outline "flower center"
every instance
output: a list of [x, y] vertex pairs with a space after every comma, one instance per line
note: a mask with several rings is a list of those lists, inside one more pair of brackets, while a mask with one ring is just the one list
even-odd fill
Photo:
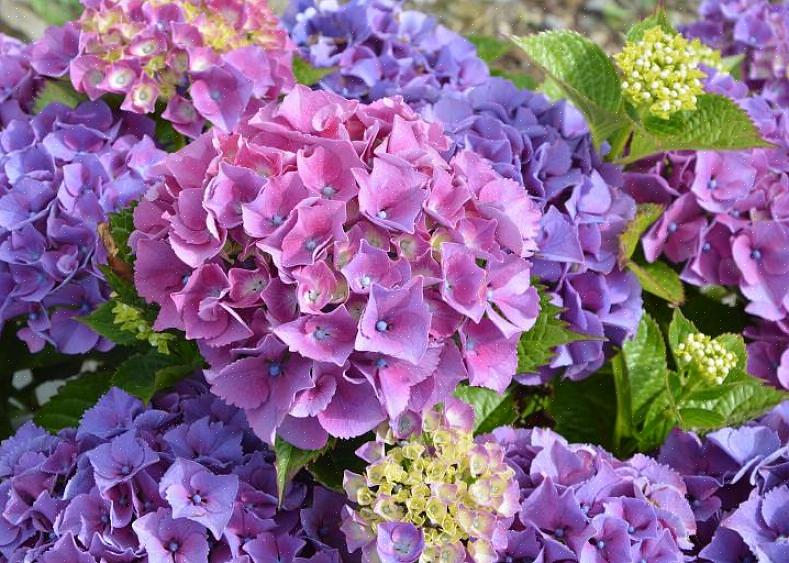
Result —
[[376, 331], [381, 332], [386, 332], [389, 328], [389, 324], [384, 320], [378, 320], [375, 326]]
[[319, 341], [322, 341], [327, 339], [330, 335], [329, 331], [323, 328], [317, 327], [313, 333], [314, 338]]
[[281, 363], [277, 362], [273, 362], [269, 364], [268, 372], [271, 377], [276, 377], [282, 374], [282, 367]]

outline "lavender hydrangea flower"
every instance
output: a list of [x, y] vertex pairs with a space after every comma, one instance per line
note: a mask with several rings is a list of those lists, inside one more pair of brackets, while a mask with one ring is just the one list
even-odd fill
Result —
[[662, 448], [658, 459], [680, 473], [687, 487], [687, 492], [698, 526], [695, 548], [703, 560], [718, 563], [733, 561], [780, 561], [787, 557], [785, 538], [787, 533], [785, 512], [789, 504], [787, 485], [789, 481], [789, 402], [785, 402], [758, 420], [737, 428], [725, 428], [701, 438], [692, 433], [674, 431], [668, 438]]
[[138, 199], [152, 183], [144, 179], [150, 165], [164, 155], [153, 143], [153, 123], [145, 118], [127, 114], [118, 119], [104, 102], [86, 102], [73, 109], [54, 103], [35, 116], [19, 115], [3, 124], [0, 134], [0, 326], [18, 317], [26, 323], [17, 333], [33, 352], [39, 351], [48, 343], [67, 354], [83, 353], [95, 348], [105, 351], [111, 344], [74, 319], [90, 312], [107, 298], [109, 292], [98, 266], [107, 262], [106, 252], [98, 234], [98, 225], [106, 221], [109, 214]]
[[521, 507], [510, 530], [506, 560], [565, 561], [611, 562], [648, 561], [681, 561], [692, 547], [691, 538], [696, 532], [696, 523], [690, 503], [686, 500], [687, 488], [679, 474], [649, 457], [639, 454], [626, 461], [619, 461], [599, 447], [571, 444], [550, 430], [538, 429], [515, 429], [504, 427], [494, 431], [493, 435], [504, 450], [506, 460], [514, 470], [520, 487]]
[[68, 74], [75, 88], [94, 99], [108, 93], [124, 95], [121, 108], [130, 112], [145, 114], [157, 110], [178, 132], [193, 138], [200, 134], [206, 121], [228, 132], [234, 128], [253, 100], [275, 98], [294, 84], [291, 64], [292, 48], [287, 36], [265, 0], [243, 1], [236, 0], [155, 2], [106, 0], [84, 0], [85, 9], [80, 19], [61, 28], [51, 28], [33, 49], [33, 66], [45, 76], [61, 76]]
[[626, 189], [640, 202], [655, 201], [667, 206], [665, 213], [643, 238], [644, 254], [650, 262], [665, 256], [670, 262], [684, 264], [681, 276], [684, 281], [697, 286], [718, 285], [738, 287], [746, 299], [746, 312], [765, 321], [746, 332], [751, 339], [749, 372], [786, 389], [789, 375], [781, 359], [787, 349], [789, 288], [789, 232], [787, 226], [789, 143], [786, 126], [789, 110], [772, 104], [762, 95], [750, 95], [745, 87], [730, 77], [714, 76], [707, 88], [733, 98], [746, 110], [773, 147], [742, 152], [720, 152], [673, 153], [636, 164], [626, 175]]
[[540, 214], [534, 201], [513, 181], [502, 177], [472, 152], [460, 152], [449, 162], [442, 155], [450, 144], [439, 125], [426, 123], [397, 97], [368, 105], [298, 86], [281, 101], [265, 107], [241, 127], [240, 135], [207, 134], [166, 160], [155, 170], [165, 181], [134, 209], [136, 230], [130, 239], [137, 256], [135, 282], [141, 296], [161, 306], [155, 328], [177, 328], [199, 343], [212, 368], [206, 373], [214, 392], [245, 411], [253, 429], [270, 444], [277, 433], [301, 448], [319, 449], [330, 435], [345, 438], [362, 435], [384, 421], [437, 404], [463, 379], [503, 392], [517, 369], [517, 337], [532, 326], [539, 314], [539, 299], [530, 282], [530, 257], [536, 249]]
[[15, 39], [4, 34], [0, 33], [0, 128], [5, 127], [10, 121], [23, 115], [31, 110], [35, 93], [40, 85], [40, 79], [32, 68], [30, 62], [30, 47]]
[[788, 31], [789, 3], [764, 0], [704, 0], [699, 9], [699, 20], [684, 28], [683, 33], [689, 37], [698, 38], [726, 56], [738, 55], [743, 57], [743, 79], [752, 90], [762, 93], [767, 100], [782, 106], [789, 104], [789, 82], [785, 70], [789, 56]]
[[[506, 80], [491, 77], [469, 42], [420, 13], [404, 10], [402, 1], [358, 0], [341, 5], [329, 1], [292, 0], [283, 20], [303, 55], [314, 65], [338, 67], [320, 83], [322, 88], [367, 102], [394, 93], [400, 94], [429, 121], [442, 122], [452, 142], [449, 154], [468, 149], [486, 158], [498, 172], [521, 183], [543, 208], [542, 234], [533, 272], [551, 289], [554, 302], [566, 309], [562, 316], [574, 330], [596, 338], [560, 347], [551, 365], [542, 370], [543, 379], [557, 372], [574, 379], [584, 378], [602, 365], [609, 350], [635, 331], [641, 314], [640, 286], [634, 276], [616, 266], [617, 236], [636, 211], [632, 198], [622, 191], [622, 177], [613, 166], [604, 164], [592, 145], [591, 138], [580, 114], [565, 103], [551, 104], [541, 95], [519, 89]], [[481, 225], [475, 225], [462, 241], [468, 246], [485, 233]]]
[[[67, 429], [54, 436], [29, 423], [21, 427], [14, 436], [0, 444], [0, 558], [15, 563], [25, 561], [92, 563], [98, 561], [147, 561], [159, 563], [194, 563], [223, 562], [268, 563], [278, 559], [295, 563], [336, 563], [355, 560], [347, 554], [338, 524], [343, 497], [299, 478], [288, 486], [279, 507], [273, 454], [256, 438], [247, 425], [242, 412], [213, 397], [204, 383], [192, 378], [181, 383], [175, 390], [156, 396], [150, 407], [114, 388], [85, 414], [78, 429]], [[188, 452], [186, 433], [171, 434], [174, 428], [196, 429], [208, 443], [225, 443], [227, 452], [234, 452], [227, 463]]]

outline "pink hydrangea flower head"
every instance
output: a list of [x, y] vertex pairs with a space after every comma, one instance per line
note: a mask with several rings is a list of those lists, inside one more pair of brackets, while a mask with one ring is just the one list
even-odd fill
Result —
[[87, 2], [81, 19], [62, 28], [51, 28], [33, 50], [33, 66], [46, 76], [69, 75], [75, 88], [94, 99], [108, 92], [123, 95], [122, 109], [137, 113], [150, 113], [158, 109], [177, 131], [190, 137], [198, 137], [206, 121], [226, 131], [231, 131], [237, 124], [253, 99], [272, 99], [295, 84], [291, 64], [293, 49], [287, 35], [265, 0], [164, 0], [142, 1], [101, 0]]
[[272, 443], [278, 432], [304, 447], [321, 447], [330, 436], [349, 438], [370, 431], [385, 419], [404, 420], [443, 400], [460, 380], [502, 391], [515, 375], [517, 338], [532, 326], [539, 312], [539, 298], [530, 283], [530, 257], [536, 248], [540, 212], [528, 195], [514, 181], [502, 178], [481, 158], [465, 151], [449, 161], [442, 156], [449, 144], [438, 125], [425, 122], [400, 99], [386, 99], [367, 105], [298, 86], [279, 103], [269, 102], [231, 134], [214, 129], [166, 160], [152, 172], [165, 179], [135, 210], [136, 231], [130, 239], [137, 254], [136, 284], [142, 296], [160, 306], [158, 327], [178, 328], [199, 343], [212, 368], [207, 376], [216, 394], [246, 411], [252, 428], [265, 440]]

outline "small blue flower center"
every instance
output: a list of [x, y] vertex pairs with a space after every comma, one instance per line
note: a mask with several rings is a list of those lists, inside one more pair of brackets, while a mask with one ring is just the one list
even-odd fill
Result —
[[678, 230], [678, 226], [676, 222], [671, 222], [668, 226], [668, 231], [671, 233], [673, 233], [677, 231]]
[[222, 99], [222, 93], [218, 90], [212, 90], [210, 93], [211, 100], [218, 101]]
[[565, 531], [563, 528], [559, 528], [555, 530], [554, 535], [555, 537], [559, 538], [563, 538], [565, 535]]
[[387, 367], [388, 367], [388, 363], [384, 358], [380, 358], [376, 360], [376, 364], [375, 364], [378, 369], [383, 369]]
[[750, 254], [751, 258], [755, 261], [758, 261], [762, 259], [762, 252], [758, 249], [753, 249]]
[[381, 332], [386, 332], [389, 328], [389, 324], [384, 320], [378, 320], [375, 326], [376, 331]]
[[606, 544], [605, 543], [603, 540], [598, 540], [596, 543], [596, 547], [601, 550], [604, 549]]
[[277, 362], [273, 362], [269, 364], [268, 372], [271, 377], [276, 377], [282, 374], [282, 367], [281, 363]]
[[635, 530], [634, 526], [630, 525], [627, 530], [627, 531], [629, 534], [633, 534], [635, 531]]
[[702, 251], [705, 252], [709, 252], [711, 249], [711, 245], [709, 242], [705, 242], [703, 246], [702, 247]]
[[388, 214], [385, 210], [381, 210], [377, 213], [377, 217], [384, 220], [388, 218]]
[[176, 541], [170, 541], [167, 547], [167, 548], [170, 552], [174, 553], [178, 551], [180, 547], [180, 544]]
[[317, 242], [313, 239], [309, 239], [305, 242], [305, 246], [304, 244], [306, 250], [310, 251], [314, 250], [317, 246]]
[[718, 183], [716, 179], [715, 178], [711, 178], [708, 182], [708, 188], [709, 190], [713, 190], [717, 188], [718, 187]]
[[201, 504], [203, 501], [202, 496], [199, 494], [194, 494], [191, 498], [192, 501], [194, 505]]
[[276, 214], [271, 217], [271, 221], [275, 226], [279, 226], [280, 225], [284, 222], [284, 218], [280, 215]]
[[120, 469], [121, 474], [124, 475], [129, 475], [131, 471], [131, 469], [129, 465], [123, 465]]
[[328, 198], [329, 198], [333, 197], [336, 193], [336, 191], [333, 187], [329, 186], [325, 186], [321, 191], [322, 195]]
[[314, 338], [317, 340], [321, 341], [327, 339], [330, 335], [329, 331], [325, 329], [319, 327], [318, 326], [313, 333]]

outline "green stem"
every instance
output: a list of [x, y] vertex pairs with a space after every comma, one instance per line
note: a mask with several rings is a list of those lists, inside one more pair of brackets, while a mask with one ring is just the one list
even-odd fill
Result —
[[609, 139], [609, 141], [611, 148], [605, 160], [615, 162], [622, 158], [622, 154], [632, 133], [632, 126], [628, 125], [617, 130]]

